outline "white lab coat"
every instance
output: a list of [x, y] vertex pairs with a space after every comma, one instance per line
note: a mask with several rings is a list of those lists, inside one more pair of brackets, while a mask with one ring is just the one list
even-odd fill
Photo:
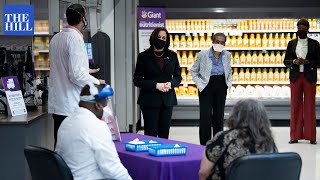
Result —
[[90, 180], [105, 179], [128, 180], [132, 180], [125, 168], [120, 161], [115, 146], [113, 142], [111, 133], [106, 123], [98, 119], [92, 112], [85, 108], [80, 107], [71, 115], [66, 118], [62, 123], [58, 131], [58, 135], [56, 147], [56, 152], [61, 155], [71, 170], [75, 180]]
[[90, 83], [99, 84], [99, 80], [89, 74], [89, 63], [87, 53], [82, 35], [74, 29], [70, 28], [64, 28], [61, 32], [55, 35], [52, 39], [49, 46], [50, 66], [49, 87], [49, 91], [48, 112], [54, 114], [66, 116], [70, 115], [75, 109], [78, 105], [80, 98], [80, 94], [81, 90], [85, 85]]

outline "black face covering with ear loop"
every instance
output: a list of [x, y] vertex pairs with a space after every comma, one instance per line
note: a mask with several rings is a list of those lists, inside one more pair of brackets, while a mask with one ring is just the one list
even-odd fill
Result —
[[[85, 30], [88, 25], [88, 22], [85, 16], [80, 13], [80, 12], [73, 8], [67, 8], [71, 10], [72, 10], [77, 13], [82, 17], [84, 22], [84, 27], [83, 25], [82, 30]], [[85, 11], [84, 7], [82, 5], [82, 7], [84, 10]]]

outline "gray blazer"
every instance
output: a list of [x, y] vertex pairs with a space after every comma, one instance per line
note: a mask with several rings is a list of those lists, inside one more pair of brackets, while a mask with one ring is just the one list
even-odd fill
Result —
[[[199, 53], [197, 58], [191, 69], [190, 69], [193, 80], [198, 87], [200, 92], [206, 87], [209, 82], [211, 74], [212, 64], [212, 60], [209, 56], [210, 49], [206, 49], [208, 50], [204, 50]], [[222, 57], [222, 62], [224, 67], [225, 77], [226, 83], [229, 89], [231, 89], [232, 83], [232, 78], [231, 57], [231, 53], [227, 51], [224, 50], [224, 54]]]

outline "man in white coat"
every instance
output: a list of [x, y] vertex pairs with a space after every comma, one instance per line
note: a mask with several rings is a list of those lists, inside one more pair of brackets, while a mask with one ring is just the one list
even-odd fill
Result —
[[62, 121], [73, 112], [78, 105], [81, 88], [90, 83], [99, 84], [104, 84], [105, 80], [99, 80], [89, 74], [89, 64], [88, 57], [83, 38], [82, 31], [87, 27], [87, 21], [85, 15], [85, 10], [83, 6], [79, 4], [72, 4], [67, 8], [66, 13], [67, 20], [69, 25], [52, 38], [49, 46], [50, 50], [49, 52], [50, 60], [49, 93], [48, 112], [53, 114], [54, 124], [54, 137], [55, 141], [54, 144], [56, 144], [57, 131]]
[[122, 164], [120, 160], [113, 142], [111, 133], [106, 122], [101, 120], [102, 117], [107, 117], [107, 105], [108, 97], [113, 95], [113, 89], [108, 85], [96, 85], [90, 84], [83, 88], [81, 93], [79, 106], [74, 113], [67, 117], [62, 123], [58, 131], [58, 135], [56, 151], [65, 161], [69, 167], [75, 180], [100, 180], [104, 179], [123, 180], [132, 180], [126, 169]]

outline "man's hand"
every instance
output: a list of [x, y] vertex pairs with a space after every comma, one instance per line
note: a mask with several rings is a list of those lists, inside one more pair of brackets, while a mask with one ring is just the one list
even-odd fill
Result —
[[303, 64], [310, 64], [310, 61], [305, 59], [302, 60]]
[[101, 69], [99, 68], [97, 69], [89, 69], [89, 73], [91, 74], [96, 73]]
[[302, 58], [298, 58], [293, 60], [293, 64], [295, 64], [299, 65], [304, 64], [303, 61], [303, 59]]

